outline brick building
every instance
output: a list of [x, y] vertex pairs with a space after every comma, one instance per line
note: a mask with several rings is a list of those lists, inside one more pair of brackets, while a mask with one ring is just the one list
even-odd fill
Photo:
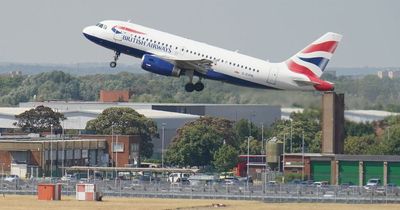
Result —
[[63, 140], [58, 137], [50, 138], [31, 138], [27, 136], [0, 136], [0, 170], [6, 174], [13, 174], [18, 175], [22, 178], [49, 176], [61, 176], [63, 173], [62, 167], [79, 166], [90, 166], [105, 167], [109, 166], [126, 167], [134, 167], [140, 164], [140, 136], [116, 135], [112, 136], [90, 135], [83, 135], [76, 139], [67, 139]]
[[131, 97], [133, 93], [131, 91], [125, 90], [101, 90], [100, 92], [100, 96], [99, 101], [102, 102], [128, 102]]
[[110, 159], [109, 166], [123, 167], [130, 166], [138, 166], [140, 163], [140, 136], [136, 135], [113, 135], [115, 136], [107, 135], [81, 135], [81, 138], [88, 139], [95, 139], [99, 138], [101, 139], [105, 139], [107, 147], [106, 149]]

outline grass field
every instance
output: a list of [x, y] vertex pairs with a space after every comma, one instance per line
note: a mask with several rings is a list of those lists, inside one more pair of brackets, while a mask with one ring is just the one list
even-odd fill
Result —
[[200, 200], [178, 199], [163, 199], [141, 198], [106, 198], [101, 202], [77, 201], [72, 197], [63, 197], [61, 201], [38, 201], [35, 196], [25, 196], [7, 195], [4, 197], [0, 197], [0, 210], [83, 210], [91, 209], [102, 210], [111, 210], [118, 209], [123, 210], [152, 209], [210, 209], [212, 204], [219, 203], [225, 204], [226, 207], [217, 209], [234, 209], [257, 210], [265, 209], [272, 210], [355, 210], [370, 210], [374, 209], [385, 210], [396, 210], [400, 209], [400, 204], [327, 204], [305, 203], [289, 203], [285, 204], [275, 203], [266, 203], [255, 201], [243, 201], [221, 200]]

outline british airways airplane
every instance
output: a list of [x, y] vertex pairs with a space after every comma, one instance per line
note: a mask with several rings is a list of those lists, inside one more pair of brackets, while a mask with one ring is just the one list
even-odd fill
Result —
[[[334, 90], [334, 84], [320, 79], [321, 75], [336, 49], [342, 37], [340, 34], [329, 32], [324, 35], [285, 61], [278, 63], [272, 63], [233, 51], [227, 50], [153, 29], [129, 22], [111, 20], [107, 20], [83, 29], [84, 36], [91, 41], [115, 52], [114, 60], [110, 64], [110, 68], [115, 68], [119, 57], [122, 53], [142, 59], [141, 66], [144, 70], [161, 75], [179, 77], [183, 75], [188, 76], [189, 82], [184, 86], [187, 92], [204, 90], [203, 78], [221, 81], [237, 85], [259, 88], [283, 90], [306, 90], [329, 91]], [[194, 75], [199, 78], [196, 83], [192, 83]]]

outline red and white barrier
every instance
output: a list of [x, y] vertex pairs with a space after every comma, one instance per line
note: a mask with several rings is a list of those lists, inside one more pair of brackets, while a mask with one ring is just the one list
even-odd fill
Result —
[[80, 183], [76, 185], [76, 200], [81, 200], [90, 201], [99, 200], [95, 198], [97, 193], [96, 192], [96, 185], [94, 184]]

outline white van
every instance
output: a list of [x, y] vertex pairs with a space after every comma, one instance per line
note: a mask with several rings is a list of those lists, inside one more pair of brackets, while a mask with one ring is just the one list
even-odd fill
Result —
[[190, 174], [186, 173], [171, 173], [168, 178], [168, 182], [175, 183], [188, 183], [189, 181]]

